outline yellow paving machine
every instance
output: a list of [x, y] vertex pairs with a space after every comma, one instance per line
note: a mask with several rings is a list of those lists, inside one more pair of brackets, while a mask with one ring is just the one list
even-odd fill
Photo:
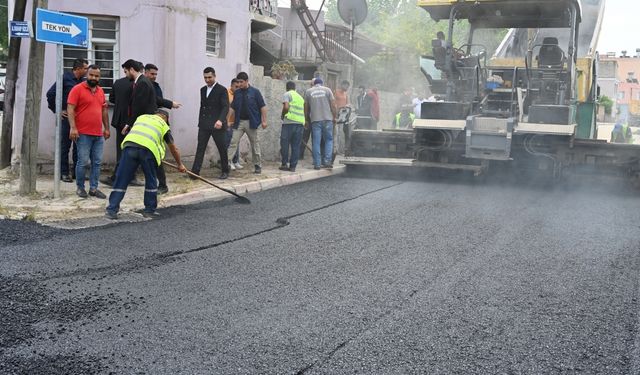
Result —
[[596, 47], [601, 27], [605, 4], [604, 0], [419, 0], [417, 5], [427, 11], [433, 20], [449, 22], [445, 39], [433, 37], [431, 54], [422, 57], [420, 65], [434, 96], [422, 103], [421, 114], [410, 130], [353, 130], [349, 152], [343, 163], [352, 168], [367, 166], [384, 166], [438, 168], [470, 171], [479, 176], [490, 168], [499, 167], [543, 171], [555, 177], [586, 171], [608, 172], [637, 180], [640, 173], [640, 146], [608, 143], [597, 139], [596, 113], [598, 96]]

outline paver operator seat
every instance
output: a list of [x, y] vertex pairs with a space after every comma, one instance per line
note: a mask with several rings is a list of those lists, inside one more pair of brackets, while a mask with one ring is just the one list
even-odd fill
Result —
[[538, 66], [542, 68], [562, 68], [564, 63], [565, 56], [564, 52], [558, 45], [559, 43], [557, 38], [553, 37], [545, 37], [544, 39], [538, 55]]

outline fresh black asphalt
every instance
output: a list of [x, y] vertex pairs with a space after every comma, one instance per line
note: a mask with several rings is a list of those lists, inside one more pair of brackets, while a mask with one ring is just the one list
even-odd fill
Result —
[[428, 181], [334, 177], [251, 195], [252, 205], [239, 205], [230, 200], [164, 210], [160, 219], [138, 223], [117, 223], [107, 227], [69, 231], [52, 229], [25, 222], [0, 221], [0, 374], [84, 374], [88, 373], [147, 374], [557, 374], [640, 374], [640, 342], [638, 332], [638, 282], [640, 278], [640, 200], [638, 194], [615, 189], [533, 186], [526, 182], [473, 184], [463, 180]]

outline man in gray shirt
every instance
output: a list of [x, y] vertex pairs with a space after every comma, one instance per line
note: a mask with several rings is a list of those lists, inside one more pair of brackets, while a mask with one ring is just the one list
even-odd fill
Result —
[[[314, 169], [327, 168], [332, 168], [333, 138], [333, 128], [336, 122], [337, 114], [334, 95], [330, 89], [323, 86], [323, 82], [321, 78], [316, 78], [313, 82], [314, 86], [305, 92], [304, 105], [307, 122], [311, 124], [312, 136], [312, 149]], [[320, 149], [321, 138], [324, 139], [324, 150]]]

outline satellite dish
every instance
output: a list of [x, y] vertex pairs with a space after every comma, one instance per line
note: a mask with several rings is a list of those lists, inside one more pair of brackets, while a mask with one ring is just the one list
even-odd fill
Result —
[[366, 0], [338, 0], [337, 6], [339, 14], [343, 21], [348, 24], [359, 25], [364, 22], [367, 16], [368, 10]]

